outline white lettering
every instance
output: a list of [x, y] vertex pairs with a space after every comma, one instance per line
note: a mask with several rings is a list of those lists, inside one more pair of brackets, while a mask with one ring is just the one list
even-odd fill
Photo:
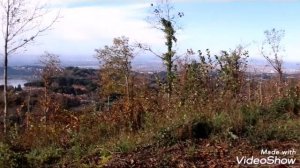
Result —
[[280, 162], [282, 161], [276, 156], [274, 160], [274, 163], [277, 164], [282, 164]]
[[267, 164], [271, 165], [274, 164], [274, 157], [273, 156], [269, 156], [267, 159]]
[[263, 157], [260, 161], [260, 165], [261, 164], [263, 165], [267, 163], [267, 160], [264, 158]]
[[268, 154], [268, 150], [266, 149], [262, 149], [261, 151], [261, 155], [265, 155]]
[[239, 165], [243, 164], [248, 165], [256, 165], [261, 164], [259, 165], [264, 165], [269, 164], [267, 165], [279, 164], [284, 165], [288, 164], [291, 165], [296, 163], [296, 159], [294, 158], [280, 158], [277, 156], [270, 156], [266, 158], [254, 158], [254, 156], [247, 158], [244, 155], [242, 158], [236, 157], [236, 160]]
[[246, 159], [246, 163], [249, 165], [253, 163], [253, 157], [254, 159], [253, 155], [251, 158]]
[[242, 157], [239, 161], [239, 157], [236, 157], [238, 164], [241, 164], [245, 157]]
[[289, 165], [294, 164], [295, 164], [296, 160], [295, 158], [291, 159], [288, 159], [288, 164], [291, 164]]
[[286, 158], [282, 158], [284, 159], [281, 159], [281, 163], [279, 163], [284, 165], [288, 163], [286, 162], [288, 162]]

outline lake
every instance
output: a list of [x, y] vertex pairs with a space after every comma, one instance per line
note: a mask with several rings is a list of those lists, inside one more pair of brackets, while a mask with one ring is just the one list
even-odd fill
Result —
[[[24, 88], [24, 84], [28, 82], [27, 80], [23, 79], [8, 79], [8, 85], [16, 87], [20, 84], [22, 88], [23, 86]], [[4, 80], [2, 79], [0, 79], [0, 85], [3, 85], [4, 84]]]

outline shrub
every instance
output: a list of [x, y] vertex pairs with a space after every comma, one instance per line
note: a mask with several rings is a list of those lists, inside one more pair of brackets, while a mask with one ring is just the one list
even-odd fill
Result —
[[255, 106], [255, 105], [253, 106], [243, 106], [241, 109], [241, 113], [242, 113], [244, 129], [243, 130], [243, 135], [245, 136], [249, 135], [248, 131], [254, 127], [255, 127], [257, 123], [258, 123], [261, 118], [262, 120], [264, 116], [268, 116], [269, 114], [270, 113], [263, 108], [259, 106]]
[[230, 123], [231, 119], [229, 115], [230, 114], [224, 113], [218, 113], [220, 114], [216, 114], [212, 119], [213, 129], [214, 133], [223, 133], [225, 129], [226, 131], [228, 127], [229, 128], [231, 124]]
[[121, 141], [117, 144], [117, 148], [116, 146], [118, 152], [125, 153], [130, 151], [135, 148], [134, 147], [134, 146], [131, 142], [127, 141]]
[[170, 127], [166, 127], [168, 128], [163, 128], [160, 130], [158, 132], [155, 136], [154, 138], [158, 145], [164, 146], [168, 146], [172, 145], [177, 142], [176, 138], [172, 135], [172, 132]]
[[1, 142], [0, 143], [0, 167], [3, 168], [23, 167], [28, 167], [28, 163], [25, 157], [24, 156], [24, 152], [27, 152], [23, 149], [19, 149], [21, 148], [17, 146], [12, 146], [5, 144]]
[[50, 167], [56, 164], [60, 159], [62, 155], [62, 149], [54, 147], [55, 146], [50, 146], [48, 147], [36, 149], [31, 150], [31, 152], [25, 155], [29, 163], [32, 167]]
[[241, 112], [243, 116], [243, 120], [245, 123], [245, 125], [249, 126], [253, 126], [257, 123], [261, 113], [261, 109], [259, 107], [253, 106], [244, 106], [241, 108]]
[[175, 125], [171, 127], [167, 127], [160, 130], [158, 132], [155, 137], [155, 141], [156, 141], [158, 145], [166, 146], [170, 146], [174, 144], [179, 141], [184, 141], [190, 139], [204, 139], [209, 138], [209, 137], [213, 130], [213, 123], [210, 121], [202, 118], [196, 120], [190, 121], [186, 123], [178, 125], [175, 124]]
[[256, 126], [249, 130], [249, 134], [248, 138], [254, 143], [261, 142], [259, 143], [271, 140], [287, 141], [290, 140], [300, 140], [300, 131], [299, 133], [300, 128], [300, 124], [299, 120], [294, 120], [271, 122], [260, 120], [257, 124]]
[[288, 112], [290, 107], [291, 107], [291, 103], [289, 99], [287, 98], [282, 98], [277, 100], [276, 100], [272, 103], [271, 107], [271, 111], [275, 114], [279, 114], [280, 115], [285, 113]]
[[191, 131], [190, 129], [192, 136], [192, 137], [189, 138], [198, 139], [204, 139], [209, 138], [210, 135], [213, 130], [213, 126], [212, 122], [211, 122], [207, 120], [200, 119], [200, 120], [193, 121], [191, 124]]
[[9, 146], [1, 142], [0, 143], [0, 165], [2, 165], [4, 167], [13, 167], [15, 165], [14, 154], [9, 148]]

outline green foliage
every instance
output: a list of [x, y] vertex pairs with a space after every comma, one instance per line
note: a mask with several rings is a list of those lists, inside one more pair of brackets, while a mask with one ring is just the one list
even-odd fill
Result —
[[215, 56], [216, 59], [220, 68], [218, 71], [219, 75], [220, 75], [220, 79], [223, 84], [223, 86], [225, 90], [229, 90], [236, 94], [240, 92], [241, 87], [243, 83], [245, 70], [247, 67], [247, 60], [249, 56], [248, 51], [244, 51], [243, 47], [239, 46], [238, 48], [228, 53], [227, 51], [222, 51], [220, 56]]
[[7, 144], [0, 142], [0, 167], [3, 168], [16, 168], [20, 167], [27, 166], [27, 161], [25, 157], [24, 159], [24, 155], [22, 151], [13, 151], [13, 147]]
[[208, 139], [210, 135], [213, 130], [213, 123], [203, 118], [199, 118], [201, 119], [194, 119], [185, 123], [182, 124], [176, 123], [170, 127], [166, 127], [159, 130], [155, 135], [155, 142], [156, 142], [158, 146], [170, 146], [178, 142], [179, 141], [184, 141], [194, 139]]
[[87, 150], [85, 145], [79, 143], [75, 143], [75, 145], [74, 143], [68, 151], [68, 156], [69, 158], [67, 159], [72, 160], [75, 162], [81, 161], [80, 160], [81, 158], [87, 154]]
[[300, 91], [298, 87], [291, 87], [288, 91], [288, 97], [290, 102], [291, 110], [295, 115], [298, 115], [300, 110]]
[[256, 125], [256, 124], [258, 121], [262, 112], [262, 109], [260, 107], [254, 106], [242, 106], [241, 108], [241, 112], [243, 116], [243, 120], [247, 126], [252, 126]]
[[[184, 76], [184, 78], [179, 82], [184, 82], [182, 87], [181, 89], [180, 96], [183, 102], [184, 103], [188, 101], [188, 100], [192, 102], [193, 103], [199, 103], [204, 102], [208, 99], [208, 95], [211, 94], [214, 89], [214, 87], [215, 86], [211, 85], [213, 81], [214, 68], [213, 70], [214, 65], [211, 58], [210, 53], [210, 52], [207, 48], [206, 52], [208, 53], [204, 56], [200, 50], [198, 52], [200, 61], [195, 60], [191, 60], [191, 63], [186, 64], [188, 65], [182, 65], [184, 66], [180, 68], [183, 69], [182, 76]], [[195, 51], [189, 50], [188, 50], [189, 55], [193, 55]]]
[[70, 76], [76, 78], [90, 78], [97, 75], [97, 70], [93, 69], [84, 69], [77, 67], [66, 67], [65, 70], [64, 74], [67, 74], [64, 76]]
[[293, 114], [297, 115], [299, 113], [300, 107], [300, 100], [298, 95], [299, 93], [293, 89], [291, 89], [290, 91], [289, 89], [288, 95], [285, 97], [283, 97], [272, 102], [270, 109], [273, 114], [277, 117], [285, 116]]
[[162, 60], [165, 66], [166, 66], [167, 78], [167, 83], [166, 90], [168, 94], [169, 100], [173, 91], [173, 84], [175, 77], [174, 69], [177, 69], [174, 65], [174, 57], [176, 53], [177, 52], [173, 49], [175, 45], [173, 44], [177, 42], [176, 33], [177, 20], [185, 15], [181, 12], [174, 12], [174, 9], [172, 5], [169, 1], [160, 1], [155, 5], [152, 4], [151, 6], [153, 10], [152, 16], [148, 17], [148, 22], [152, 24], [157, 28], [163, 32], [165, 36], [165, 44], [167, 48], [167, 52], [159, 56]]
[[[89, 78], [78, 77], [74, 76], [60, 76], [52, 78], [51, 79], [51, 83], [57, 83], [56, 88], [54, 84], [53, 85], [51, 88], [53, 91], [60, 93], [64, 93], [69, 94], [79, 95], [87, 93], [96, 90], [97, 86], [96, 82], [93, 82], [93, 80]], [[72, 86], [76, 85], [83, 86], [86, 90], [87, 91], [78, 90], [77, 88], [77, 90]]]
[[242, 134], [243, 136], [248, 138], [251, 141], [255, 143], [268, 141], [271, 140], [277, 140], [281, 141], [292, 140], [299, 140], [299, 136], [300, 124], [299, 119], [293, 118], [289, 112], [292, 112], [296, 106], [295, 105], [292, 97], [285, 97], [274, 100], [269, 108], [265, 108], [258, 106], [244, 106], [240, 109], [243, 116], [243, 124], [245, 129]]
[[116, 151], [119, 152], [125, 153], [127, 152], [134, 151], [132, 150], [136, 149], [136, 145], [135, 142], [131, 141], [133, 140], [129, 138], [122, 138], [118, 143], [117, 141], [116, 147]]
[[187, 153], [189, 157], [190, 155], [190, 157], [194, 155], [195, 155], [196, 150], [196, 146], [194, 145], [189, 146], [187, 149]]
[[48, 146], [48, 147], [36, 149], [31, 150], [28, 154], [25, 155], [29, 163], [32, 167], [50, 167], [54, 165], [57, 165], [61, 157], [62, 157], [63, 151], [62, 149], [52, 146]]
[[281, 115], [289, 111], [290, 106], [291, 108], [291, 103], [289, 99], [287, 98], [283, 98], [281, 99], [276, 100], [272, 103], [271, 108], [271, 112], [273, 112], [273, 114], [277, 114]]
[[169, 127], [165, 128], [163, 128], [160, 130], [158, 132], [155, 136], [154, 138], [156, 142], [158, 145], [159, 146], [170, 146], [176, 143], [177, 141], [177, 140], [174, 136], [174, 134], [172, 134], [172, 129]]
[[126, 94], [128, 99], [129, 99], [132, 88], [131, 87], [132, 79], [131, 81], [132, 75], [132, 67], [131, 63], [134, 57], [134, 48], [130, 46], [128, 37], [124, 37], [113, 38], [113, 46], [105, 46], [104, 48], [96, 49], [96, 58], [98, 59], [101, 66], [100, 80], [101, 90], [101, 95], [105, 97], [113, 93]]
[[15, 167], [13, 166], [17, 163], [15, 163], [14, 152], [11, 151], [9, 147], [10, 146], [5, 144], [1, 142], [0, 143], [0, 165], [2, 165], [4, 167]]
[[294, 121], [290, 120], [286, 122], [280, 121], [279, 122], [265, 121], [261, 120], [255, 127], [255, 128], [249, 130], [248, 134], [249, 132], [248, 139], [255, 143], [261, 142], [265, 142], [271, 140], [277, 140], [281, 141], [294, 140], [299, 141], [300, 139], [300, 131], [299, 133], [300, 127], [300, 122], [296, 120]]
[[163, 54], [163, 59], [164, 63], [167, 67], [167, 80], [168, 84], [167, 89], [168, 89], [167, 91], [170, 95], [172, 92], [172, 87], [173, 81], [175, 77], [173, 71], [173, 58], [175, 54], [175, 51], [173, 51], [173, 40], [176, 44], [177, 40], [175, 36], [176, 30], [175, 32], [174, 27], [171, 21], [164, 18], [161, 18], [161, 23], [163, 27], [163, 32], [165, 33], [166, 43], [165, 43], [168, 49], [167, 53]]
[[213, 119], [212, 120], [214, 133], [218, 134], [219, 133], [224, 133], [224, 130], [226, 130], [230, 127], [231, 123], [231, 119], [229, 115], [225, 113], [221, 113], [223, 112], [220, 113], [215, 115]]

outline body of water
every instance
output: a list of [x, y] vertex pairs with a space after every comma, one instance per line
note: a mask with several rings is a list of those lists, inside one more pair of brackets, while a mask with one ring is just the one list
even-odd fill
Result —
[[[24, 88], [24, 84], [28, 82], [27, 80], [23, 79], [8, 79], [8, 85], [16, 87], [20, 84], [22, 88], [23, 86]], [[4, 80], [2, 79], [0, 79], [0, 85], [3, 85], [4, 84]]]

